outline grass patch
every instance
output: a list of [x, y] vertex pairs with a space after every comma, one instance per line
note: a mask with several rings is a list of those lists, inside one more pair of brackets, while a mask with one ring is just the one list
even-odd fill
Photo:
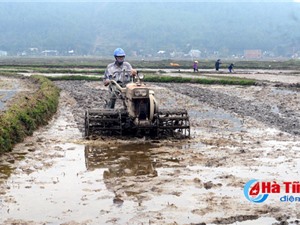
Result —
[[43, 74], [52, 73], [56, 73], [69, 74], [67, 73], [74, 74], [88, 74], [103, 75], [105, 70], [103, 69], [95, 70], [97, 69], [85, 69], [87, 70], [82, 69], [78, 70], [78, 69], [67, 68], [63, 69], [47, 68], [32, 68], [32, 71], [38, 73], [45, 73]]
[[188, 83], [207, 84], [213, 84], [232, 85], [255, 85], [256, 81], [252, 79], [238, 78], [229, 77], [223, 78], [225, 77], [219, 78], [211, 78], [213, 79], [205, 78], [198, 78], [180, 77], [160, 76], [148, 76], [143, 80], [150, 82], [172, 83]]
[[51, 81], [44, 77], [40, 76], [34, 76], [30, 78], [35, 84], [39, 85], [39, 89], [33, 94], [29, 96], [25, 96], [21, 97], [7, 110], [0, 115], [0, 154], [9, 151], [11, 151], [14, 145], [15, 144], [23, 141], [26, 136], [32, 135], [33, 131], [42, 125], [46, 125], [48, 121], [57, 110], [59, 95], [59, 90]]
[[13, 68], [1, 68], [1, 72], [12, 73], [40, 73], [47, 74], [52, 73], [71, 74], [86, 74], [103, 75], [105, 71], [105, 69], [85, 68], [84, 69], [80, 68], [59, 68], [37, 67], [20, 67], [16, 66]]
[[49, 80], [53, 81], [64, 80], [79, 80], [96, 81], [102, 81], [103, 77], [101, 76], [102, 77], [96, 76], [87, 76], [75, 75], [67, 76], [69, 75], [66, 75], [62, 76], [46, 76]]
[[[146, 75], [144, 79], [145, 82], [149, 82], [168, 83], [189, 83], [208, 84], [212, 84], [233, 85], [254, 85], [256, 84], [256, 80], [243, 78], [231, 77], [208, 78], [200, 78], [178, 77], [166, 76], [152, 75]], [[49, 79], [53, 81], [58, 80], [77, 80], [98, 81], [102, 81], [102, 77], [88, 76], [58, 76], [54, 77], [46, 77]]]

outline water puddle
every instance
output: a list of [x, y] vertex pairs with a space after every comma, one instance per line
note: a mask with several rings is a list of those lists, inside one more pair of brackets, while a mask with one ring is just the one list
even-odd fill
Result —
[[284, 89], [276, 88], [272, 88], [272, 92], [276, 94], [284, 95], [288, 95], [297, 94], [297, 92], [292, 90]]
[[197, 121], [201, 121], [202, 123], [206, 121], [209, 123], [209, 126], [213, 131], [226, 130], [234, 132], [243, 130], [243, 126], [242, 121], [233, 115], [224, 111], [225, 110], [219, 109], [214, 109], [208, 108], [202, 111], [196, 110], [189, 110], [189, 116], [192, 118], [197, 118]]
[[280, 111], [277, 105], [273, 105], [271, 108], [271, 112], [273, 112], [275, 114], [280, 114]]
[[6, 165], [0, 165], [0, 178], [5, 178], [5, 179], [9, 177], [14, 169], [15, 168], [10, 167], [12, 166]]
[[6, 219], [12, 217], [16, 219], [40, 221], [53, 221], [49, 224], [54, 224], [62, 218], [71, 210], [78, 209], [77, 205], [81, 205], [80, 196], [83, 196], [85, 192], [83, 189], [87, 186], [81, 179], [80, 174], [84, 173], [85, 169], [83, 146], [71, 144], [65, 144], [59, 146], [65, 149], [70, 149], [71, 146], [73, 150], [65, 151], [63, 157], [52, 157], [52, 159], [55, 163], [55, 166], [43, 168], [26, 173], [15, 173], [13, 179], [9, 179], [5, 182], [5, 186], [9, 188], [9, 194], [2, 197], [1, 217], [0, 221], [1, 225]]
[[10, 88], [12, 89], [0, 89], [0, 110], [4, 110], [5, 109], [5, 105], [7, 101], [14, 97], [18, 91], [18, 87], [17, 83], [14, 83], [13, 87]]
[[127, 144], [129, 145], [99, 147], [95, 146], [85, 146], [85, 154], [86, 166], [88, 170], [100, 169], [107, 168], [104, 175], [107, 178], [127, 176], [132, 176], [147, 175], [156, 176], [157, 174], [154, 168], [154, 163], [152, 158], [151, 160], [151, 153], [150, 151], [151, 147], [156, 147], [149, 144], [137, 144], [139, 145]]
[[[118, 221], [123, 224], [130, 220], [131, 216], [136, 212], [147, 210], [153, 210], [162, 209], [172, 201], [173, 195], [169, 193], [165, 196], [163, 194], [154, 199], [151, 189], [155, 192], [158, 191], [151, 182], [158, 176], [157, 167], [162, 164], [157, 164], [156, 155], [160, 153], [150, 152], [158, 146], [147, 143], [145, 144], [124, 144], [116, 146], [100, 146], [82, 145], [67, 143], [65, 144], [57, 144], [52, 148], [56, 151], [48, 153], [47, 162], [53, 166], [38, 169], [25, 173], [21, 173], [15, 172], [13, 179], [9, 178], [5, 181], [5, 186], [9, 188], [9, 192], [1, 197], [1, 215], [0, 224], [7, 222], [11, 218], [27, 221], [45, 222], [48, 224], [57, 224], [63, 221], [67, 221], [71, 218], [77, 222], [87, 221], [91, 218], [101, 223], [103, 219], [107, 221]], [[13, 171], [11, 167], [2, 165], [0, 168], [0, 173], [8, 177]], [[163, 168], [160, 173], [165, 173]], [[96, 221], [91, 224], [97, 224]]]

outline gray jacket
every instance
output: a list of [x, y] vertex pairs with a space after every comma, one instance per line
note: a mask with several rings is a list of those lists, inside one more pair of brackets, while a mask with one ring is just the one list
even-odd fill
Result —
[[132, 68], [131, 64], [127, 62], [122, 62], [124, 63], [120, 66], [119, 67], [116, 63], [112, 63], [108, 65], [105, 71], [103, 81], [110, 80], [120, 81], [123, 83], [128, 83], [130, 80], [130, 75]]

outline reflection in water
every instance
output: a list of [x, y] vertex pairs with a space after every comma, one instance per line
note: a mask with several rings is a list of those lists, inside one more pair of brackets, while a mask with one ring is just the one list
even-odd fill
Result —
[[[124, 197], [132, 196], [132, 197], [147, 191], [133, 186], [138, 185], [138, 183], [134, 180], [142, 175], [147, 180], [157, 176], [157, 171], [155, 170], [153, 162], [151, 158], [150, 148], [154, 147], [149, 144], [132, 144], [128, 145], [123, 145], [115, 147], [104, 146], [85, 146], [85, 154], [86, 166], [88, 170], [92, 170], [102, 168], [108, 168], [103, 173], [103, 178], [107, 189], [115, 194], [113, 202], [118, 205], [122, 205], [124, 201]], [[129, 181], [135, 182], [133, 184]]]
[[87, 145], [85, 148], [85, 154], [86, 166], [88, 170], [92, 170], [98, 168], [108, 168], [108, 171], [104, 171], [104, 178], [109, 178], [127, 176], [131, 176], [148, 175], [155, 176], [158, 174], [154, 168], [151, 158], [150, 150], [149, 150], [152, 146], [148, 144], [139, 144], [135, 145], [131, 144], [129, 145], [125, 145], [114, 147], [104, 146], [91, 146]]
[[[3, 178], [7, 179], [11, 174], [13, 170], [13, 168], [11, 166], [7, 165], [0, 165], [0, 179]], [[1, 179], [0, 182], [1, 184]]]

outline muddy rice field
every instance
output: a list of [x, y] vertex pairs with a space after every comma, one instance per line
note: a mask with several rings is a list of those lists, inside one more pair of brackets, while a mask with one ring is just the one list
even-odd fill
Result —
[[[188, 110], [191, 127], [191, 138], [184, 140], [167, 139], [163, 140], [151, 140], [146, 137], [125, 138], [103, 137], [96, 140], [87, 140], [83, 137], [84, 129], [84, 113], [86, 109], [102, 107], [107, 96], [107, 89], [101, 82], [81, 81], [54, 81], [61, 90], [60, 105], [57, 113], [47, 126], [41, 128], [23, 142], [15, 146], [14, 150], [0, 157], [0, 224], [6, 225], [11, 224], [39, 225], [43, 224], [84, 225], [117, 224], [124, 225], [207, 224], [256, 224], [263, 225], [300, 224], [300, 190], [297, 185], [300, 180], [300, 75], [290, 75], [270, 73], [262, 74], [251, 73], [248, 77], [260, 79], [257, 86], [233, 86], [186, 84], [171, 84], [149, 83], [155, 94], [161, 108], [184, 108]], [[253, 179], [271, 184], [279, 184], [281, 192], [270, 192], [266, 200], [260, 203], [248, 199], [244, 193], [245, 185]], [[297, 187], [288, 191], [283, 184], [290, 181]], [[121, 107], [121, 103], [117, 102], [117, 107]]]

